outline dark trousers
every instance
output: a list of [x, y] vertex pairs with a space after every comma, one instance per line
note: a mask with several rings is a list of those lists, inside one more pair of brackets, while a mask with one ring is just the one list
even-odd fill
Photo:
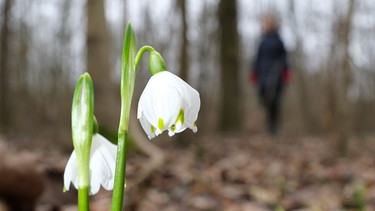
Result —
[[280, 107], [282, 91], [281, 87], [277, 87], [272, 89], [268, 88], [264, 87], [266, 88], [261, 88], [259, 91], [259, 95], [262, 106], [265, 108], [267, 120], [267, 128], [268, 132], [272, 135], [276, 135], [278, 131], [280, 118]]

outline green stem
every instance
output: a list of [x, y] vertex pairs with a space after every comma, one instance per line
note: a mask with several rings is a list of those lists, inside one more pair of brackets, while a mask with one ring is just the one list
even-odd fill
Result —
[[115, 175], [115, 180], [113, 192], [112, 205], [112, 211], [121, 211], [123, 206], [124, 191], [125, 185], [126, 162], [126, 147], [127, 135], [127, 131], [119, 131], [118, 135], [117, 154], [116, 166]]
[[127, 153], [126, 148], [127, 134], [129, 122], [130, 110], [132, 96], [133, 92], [134, 84], [134, 80], [130, 79], [134, 77], [129, 77], [129, 72], [123, 72], [121, 82], [121, 110], [119, 127], [118, 131], [117, 154], [116, 162], [115, 177], [113, 193], [112, 202], [112, 211], [121, 211], [123, 206], [124, 191], [125, 187], [126, 163], [126, 155]]
[[78, 210], [81, 211], [89, 211], [89, 189], [87, 185], [86, 187], [80, 188], [78, 190]]
[[153, 48], [150, 46], [146, 45], [146, 46], [141, 47], [138, 52], [135, 59], [135, 70], [137, 70], [140, 62], [141, 58], [146, 51], [150, 52], [150, 53], [155, 51], [154, 48]]
[[90, 160], [89, 159], [90, 151], [86, 149], [88, 148], [83, 148], [80, 153], [76, 151], [78, 170], [78, 205], [79, 211], [88, 211], [89, 209], [89, 197], [90, 175], [89, 162], [86, 162]]

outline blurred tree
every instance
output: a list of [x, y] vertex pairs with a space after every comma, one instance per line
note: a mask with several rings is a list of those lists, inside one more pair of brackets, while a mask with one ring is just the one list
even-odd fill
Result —
[[351, 63], [352, 59], [350, 53], [350, 48], [349, 50], [351, 40], [352, 22], [353, 18], [355, 9], [355, 0], [349, 0], [349, 4], [348, 11], [345, 17], [339, 20], [337, 27], [338, 27], [337, 40], [342, 45], [343, 53], [341, 61], [338, 68], [342, 70], [341, 94], [342, 102], [338, 103], [339, 117], [338, 121], [339, 127], [339, 142], [338, 148], [341, 155], [346, 155], [348, 147], [348, 138], [350, 126], [350, 102], [348, 99], [349, 89], [351, 84], [353, 80], [351, 67]]
[[[178, 0], [176, 5], [179, 10], [180, 10], [181, 22], [181, 37], [179, 61], [180, 70], [179, 75], [183, 80], [188, 81], [189, 79], [189, 66], [190, 66], [188, 62], [189, 58], [188, 51], [188, 45], [189, 45], [187, 36], [188, 30], [187, 16], [186, 5], [186, 0]], [[191, 143], [190, 141], [191, 137], [191, 133], [184, 133], [178, 136], [178, 141], [174, 143], [182, 147], [186, 146]]]
[[2, 18], [1, 37], [0, 60], [0, 90], [1, 88], [0, 95], [0, 123], [3, 129], [9, 124], [10, 110], [10, 104], [9, 106], [10, 98], [10, 86], [9, 79], [8, 52], [8, 45], [9, 29], [8, 25], [10, 13], [12, 2], [12, 0], [5, 0], [3, 4]]
[[179, 62], [180, 64], [180, 76], [183, 80], [188, 81], [188, 71], [189, 67], [188, 62], [189, 57], [188, 56], [188, 40], [187, 36], [188, 30], [188, 26], [186, 16], [186, 0], [178, 0], [177, 4], [179, 9], [181, 13], [181, 21], [182, 25], [181, 36], [181, 46]]
[[220, 0], [218, 9], [218, 13], [220, 37], [219, 39], [220, 45], [221, 90], [222, 98], [221, 96], [220, 129], [224, 132], [234, 132], [242, 130], [242, 120], [243, 114], [241, 102], [241, 98], [239, 78], [239, 37], [237, 29], [237, 0]]
[[218, 90], [220, 74], [218, 74], [219, 60], [219, 56], [218, 35], [217, 31], [218, 27], [218, 21], [216, 15], [216, 9], [215, 7], [216, 3], [204, 2], [201, 14], [198, 21], [199, 29], [198, 42], [194, 45], [196, 48], [196, 58], [197, 66], [199, 70], [198, 81], [198, 85], [197, 87], [200, 93], [201, 99], [201, 103], [200, 118], [198, 119], [198, 123], [200, 130], [208, 132], [214, 132], [217, 130], [216, 117], [217, 119], [218, 99], [220, 90]]
[[104, 10], [104, 0], [88, 0], [87, 3], [87, 70], [91, 75], [93, 80], [95, 91], [95, 114], [98, 120], [100, 127], [108, 132], [115, 131], [118, 125], [119, 109], [120, 111], [119, 98], [115, 97], [119, 95], [119, 91], [115, 89], [115, 87], [111, 79], [111, 66], [109, 62], [110, 42]]
[[301, 110], [302, 114], [301, 116], [303, 119], [302, 123], [304, 123], [304, 127], [309, 131], [316, 128], [314, 120], [314, 116], [311, 110], [311, 106], [310, 99], [308, 95], [308, 86], [306, 78], [306, 74], [304, 66], [304, 62], [305, 56], [302, 47], [302, 38], [300, 28], [298, 25], [296, 11], [295, 6], [296, 8], [296, 0], [290, 0], [289, 3], [290, 18], [293, 32], [296, 44], [295, 48], [293, 52], [291, 52], [291, 57], [293, 68], [292, 66], [296, 78], [295, 82], [298, 87], [298, 100]]
[[331, 44], [330, 52], [331, 58], [328, 65], [328, 69], [325, 81], [326, 95], [325, 116], [327, 117], [329, 129], [337, 135], [337, 139], [336, 142], [339, 155], [346, 155], [348, 146], [348, 139], [350, 127], [350, 102], [348, 98], [349, 89], [352, 81], [351, 59], [349, 46], [351, 41], [352, 20], [353, 20], [355, 5], [355, 0], [349, 0], [348, 3], [349, 3], [347, 12], [343, 14], [339, 13], [343, 11], [336, 11], [337, 15], [334, 21], [332, 30], [335, 32]]

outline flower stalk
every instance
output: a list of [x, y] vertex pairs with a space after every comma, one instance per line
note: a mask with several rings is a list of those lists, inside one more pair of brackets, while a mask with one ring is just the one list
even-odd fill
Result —
[[135, 69], [137, 70], [142, 56], [143, 56], [144, 53], [148, 51], [150, 54], [149, 62], [148, 64], [150, 71], [151, 75], [154, 75], [158, 73], [166, 70], [166, 66], [165, 62], [163, 58], [155, 49], [150, 46], [147, 45], [140, 48], [136, 56], [136, 60]]
[[130, 23], [128, 23], [125, 32], [124, 42], [122, 54], [121, 77], [121, 110], [118, 134], [117, 154], [116, 165], [115, 177], [112, 201], [112, 211], [121, 211], [123, 206], [124, 191], [125, 187], [126, 161], [126, 143], [128, 136], [128, 131], [130, 112], [131, 102], [133, 94], [134, 88], [136, 71], [135, 70], [136, 44], [135, 36]]
[[87, 185], [86, 187], [82, 187], [78, 188], [78, 210], [81, 211], [89, 211], [89, 188]]

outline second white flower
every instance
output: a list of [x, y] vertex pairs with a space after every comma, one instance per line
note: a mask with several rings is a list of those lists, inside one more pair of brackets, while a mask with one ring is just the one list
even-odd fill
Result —
[[138, 105], [138, 112], [137, 117], [140, 121], [142, 127], [150, 139], [162, 133], [163, 131], [168, 130], [170, 136], [183, 131], [187, 128], [192, 129], [195, 133], [197, 130], [196, 123], [200, 106], [200, 100], [199, 93], [187, 83], [169, 71], [163, 71], [152, 76], [146, 86], [140, 98]]

